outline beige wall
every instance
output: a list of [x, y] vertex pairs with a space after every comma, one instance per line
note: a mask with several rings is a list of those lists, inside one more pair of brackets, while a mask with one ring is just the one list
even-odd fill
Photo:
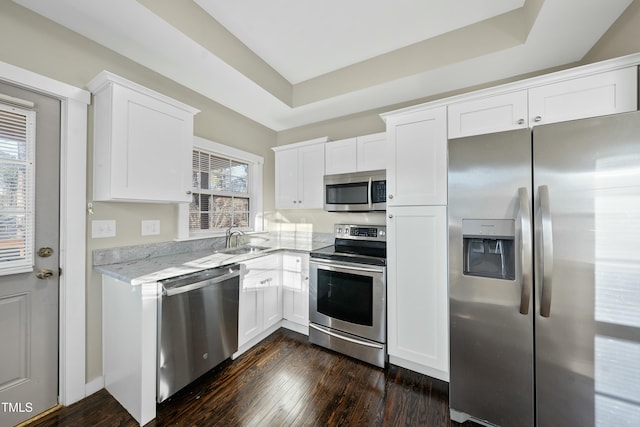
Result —
[[[198, 136], [238, 148], [265, 157], [264, 194], [264, 205], [266, 210], [273, 210], [274, 188], [274, 155], [270, 147], [277, 145], [276, 133], [103, 47], [29, 11], [9, 1], [1, 1], [0, 6], [0, 25], [3, 35], [0, 39], [0, 60], [84, 89], [87, 83], [102, 70], [108, 70], [201, 110], [195, 119], [194, 133]], [[91, 250], [98, 248], [113, 247], [172, 240], [177, 236], [177, 206], [167, 204], [93, 203], [94, 215], [87, 217], [87, 307], [87, 361], [86, 378], [87, 382], [102, 375], [101, 316], [101, 278], [91, 270]], [[94, 239], [90, 237], [91, 221], [95, 219], [115, 219], [117, 223], [117, 238]], [[145, 219], [157, 219], [161, 221], [161, 234], [156, 236], [140, 236], [140, 222]], [[89, 112], [88, 182], [87, 201], [91, 203], [92, 131], [92, 108]]]

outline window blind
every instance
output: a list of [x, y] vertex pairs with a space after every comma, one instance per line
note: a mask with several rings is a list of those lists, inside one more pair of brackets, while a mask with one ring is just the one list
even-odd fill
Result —
[[232, 226], [239, 227], [250, 227], [250, 221], [249, 164], [201, 150], [193, 150], [193, 166], [192, 201], [190, 208], [190, 231], [224, 229]]
[[35, 112], [31, 110], [0, 104], [0, 275], [4, 275], [32, 271], [33, 267], [34, 221], [35, 192], [34, 179], [35, 121]]

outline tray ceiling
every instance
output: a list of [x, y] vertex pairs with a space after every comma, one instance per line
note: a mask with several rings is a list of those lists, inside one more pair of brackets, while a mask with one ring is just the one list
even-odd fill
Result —
[[255, 121], [277, 131], [388, 106], [581, 60], [633, 0], [398, 0], [322, 0], [193, 0], [58, 0], [45, 2], [38, 0], [13, 0], [18, 3]]

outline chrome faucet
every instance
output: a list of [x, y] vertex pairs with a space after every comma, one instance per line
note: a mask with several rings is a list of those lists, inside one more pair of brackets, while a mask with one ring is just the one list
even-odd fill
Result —
[[225, 247], [227, 248], [231, 248], [231, 239], [234, 235], [236, 237], [235, 241], [235, 245], [237, 248], [238, 244], [238, 237], [244, 234], [241, 230], [238, 230], [232, 231], [233, 228], [236, 227], [233, 223], [226, 231], [226, 236]]

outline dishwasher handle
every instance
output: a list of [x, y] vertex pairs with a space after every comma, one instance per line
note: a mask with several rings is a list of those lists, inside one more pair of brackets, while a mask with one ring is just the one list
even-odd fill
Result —
[[231, 270], [229, 273], [209, 279], [208, 279], [170, 288], [166, 289], [163, 285], [162, 295], [168, 297], [177, 295], [196, 290], [209, 286], [223, 282], [240, 276], [240, 270], [239, 269], [235, 270]]

